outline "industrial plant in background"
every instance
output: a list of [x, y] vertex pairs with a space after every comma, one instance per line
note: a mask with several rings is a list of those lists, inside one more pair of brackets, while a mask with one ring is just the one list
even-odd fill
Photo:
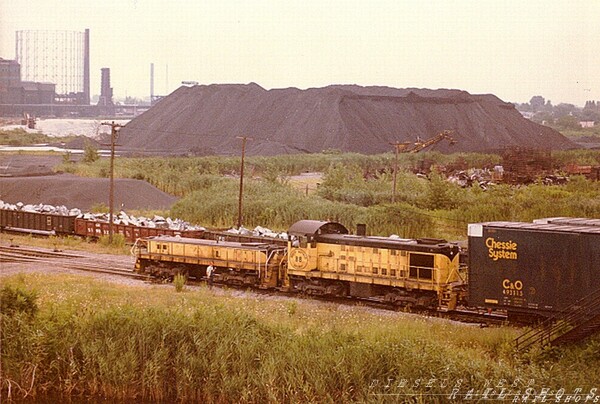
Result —
[[115, 115], [115, 105], [112, 98], [113, 93], [110, 84], [110, 68], [101, 68], [101, 95], [97, 105], [90, 105], [90, 29], [83, 31], [16, 31], [15, 60], [0, 59], [0, 116], [82, 116]]

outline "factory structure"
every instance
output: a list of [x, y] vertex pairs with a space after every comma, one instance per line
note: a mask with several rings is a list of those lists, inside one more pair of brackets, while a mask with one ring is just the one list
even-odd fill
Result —
[[113, 100], [113, 90], [110, 83], [110, 68], [101, 68], [100, 98], [96, 105], [91, 105], [90, 78], [90, 29], [82, 31], [43, 31], [29, 30], [16, 32], [15, 60], [11, 60], [0, 57], [0, 116], [108, 116], [114, 116], [119, 111]]

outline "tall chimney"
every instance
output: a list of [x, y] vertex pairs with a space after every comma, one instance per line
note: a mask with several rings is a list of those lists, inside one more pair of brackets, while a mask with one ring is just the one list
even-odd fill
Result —
[[150, 65], [150, 101], [152, 104], [154, 97], [154, 65], [152, 62]]
[[89, 29], [85, 29], [84, 48], [83, 85], [84, 99], [83, 101], [85, 105], [90, 105], [91, 96], [90, 95], [90, 44]]

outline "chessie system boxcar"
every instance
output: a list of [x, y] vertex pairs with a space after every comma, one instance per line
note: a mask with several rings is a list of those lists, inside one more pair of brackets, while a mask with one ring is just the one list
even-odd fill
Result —
[[509, 315], [532, 314], [549, 315], [566, 308], [600, 288], [600, 227], [577, 225], [507, 222], [469, 224], [469, 305], [509, 310]]

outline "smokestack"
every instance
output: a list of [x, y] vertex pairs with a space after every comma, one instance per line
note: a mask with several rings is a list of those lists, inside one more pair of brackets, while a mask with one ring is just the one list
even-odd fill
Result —
[[84, 45], [84, 49], [83, 84], [84, 100], [83, 101], [85, 105], [90, 105], [90, 99], [91, 101], [90, 94], [90, 44], [89, 29], [85, 29]]
[[366, 224], [357, 224], [357, 236], [366, 236]]
[[113, 90], [110, 84], [110, 68], [101, 68], [101, 92], [100, 99], [97, 105], [106, 106], [110, 106], [114, 105], [112, 97], [113, 97]]
[[154, 65], [152, 62], [150, 65], [150, 100], [152, 104], [154, 97]]

